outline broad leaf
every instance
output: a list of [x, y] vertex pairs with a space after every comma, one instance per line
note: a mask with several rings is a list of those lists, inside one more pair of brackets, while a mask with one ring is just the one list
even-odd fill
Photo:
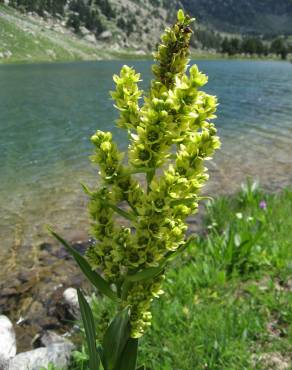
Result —
[[156, 276], [162, 271], [165, 266], [165, 261], [158, 266], [156, 267], [151, 267], [140, 271], [132, 275], [129, 275], [125, 277], [125, 281], [132, 282], [136, 282], [150, 279]]
[[91, 267], [85, 258], [81, 255], [56, 233], [54, 231], [50, 230], [52, 234], [57, 240], [61, 242], [66, 249], [73, 257], [88, 280], [102, 293], [114, 300], [118, 300], [117, 296], [110, 287], [110, 286], [97, 272], [93, 271]]
[[102, 370], [106, 369], [105, 368], [105, 364], [104, 360], [103, 349], [101, 345], [100, 344], [97, 348], [97, 352], [98, 352], [101, 363], [100, 365]]
[[125, 348], [122, 354], [118, 364], [115, 370], [135, 370], [136, 368], [137, 359], [138, 345], [138, 339], [130, 338], [126, 344]]
[[94, 319], [89, 305], [83, 295], [79, 288], [77, 291], [78, 295], [78, 299], [83, 323], [85, 331], [88, 346], [89, 358], [89, 366], [90, 370], [98, 370], [100, 363], [99, 357], [96, 346], [96, 335]]
[[110, 324], [104, 336], [103, 342], [103, 346], [104, 366], [106, 370], [115, 370], [119, 362], [120, 357], [130, 337], [129, 309], [125, 308], [124, 310], [118, 313]]

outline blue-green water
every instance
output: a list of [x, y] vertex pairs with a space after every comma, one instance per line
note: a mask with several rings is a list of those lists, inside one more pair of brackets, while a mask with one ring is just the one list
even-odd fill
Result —
[[[134, 65], [142, 74], [144, 80], [142, 84], [146, 89], [151, 78], [149, 61], [104, 61], [91, 63], [24, 65], [0, 66], [0, 220], [1, 250], [9, 253], [11, 246], [20, 245], [24, 252], [28, 246], [37, 244], [44, 237], [46, 224], [57, 225], [58, 229], [72, 238], [83, 238], [87, 231], [86, 200], [80, 189], [80, 182], [92, 184], [96, 181], [96, 170], [90, 163], [88, 158], [92, 149], [89, 139], [96, 129], [112, 130], [122, 149], [126, 147], [125, 134], [114, 128], [113, 122], [116, 115], [107, 91], [113, 88], [112, 74], [118, 72], [123, 63]], [[292, 175], [292, 64], [279, 62], [234, 61], [199, 61], [198, 66], [209, 75], [209, 83], [205, 90], [218, 96], [220, 104], [217, 123], [223, 144], [221, 150], [210, 165], [211, 177], [207, 192], [213, 196], [218, 193], [234, 191], [248, 175], [258, 178], [264, 186], [270, 189], [280, 188], [291, 183]]]

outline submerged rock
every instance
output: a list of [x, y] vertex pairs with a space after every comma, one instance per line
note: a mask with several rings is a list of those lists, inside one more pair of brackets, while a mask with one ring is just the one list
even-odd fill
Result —
[[1, 362], [4, 363], [11, 358], [15, 356], [16, 352], [16, 341], [15, 334], [12, 322], [9, 319], [9, 318], [3, 315], [0, 315], [0, 369], [1, 367]]

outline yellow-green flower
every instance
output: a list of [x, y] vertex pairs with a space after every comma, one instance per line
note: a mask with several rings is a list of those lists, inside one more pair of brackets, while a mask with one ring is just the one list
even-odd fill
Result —
[[[164, 269], [169, 255], [176, 251], [186, 243], [187, 218], [198, 211], [199, 194], [208, 177], [205, 161], [210, 159], [220, 144], [215, 127], [212, 121], [216, 116], [217, 98], [200, 90], [208, 81], [207, 76], [200, 72], [195, 64], [188, 71], [189, 45], [192, 32], [190, 28], [191, 19], [179, 10], [177, 22], [163, 34], [155, 56], [156, 63], [152, 68], [155, 78], [151, 83], [149, 93], [141, 99], [143, 93], [138, 86], [140, 75], [131, 67], [123, 66], [119, 75], [114, 75], [115, 90], [110, 93], [120, 114], [116, 124], [128, 132], [129, 144], [128, 153], [121, 153], [110, 132], [97, 131], [91, 139], [96, 148], [92, 159], [99, 166], [100, 186], [97, 191], [90, 193], [89, 211], [92, 219], [92, 234], [96, 242], [87, 249], [86, 256], [93, 269], [97, 269], [102, 272], [105, 279], [115, 286], [123, 307], [130, 307], [131, 337], [136, 338], [140, 337], [151, 323], [151, 302], [163, 293], [161, 287], [164, 277]], [[129, 283], [126, 279], [127, 275], [140, 274], [146, 269], [155, 270], [160, 267], [158, 273], [143, 280], [135, 279]], [[121, 216], [125, 220], [120, 224]]]

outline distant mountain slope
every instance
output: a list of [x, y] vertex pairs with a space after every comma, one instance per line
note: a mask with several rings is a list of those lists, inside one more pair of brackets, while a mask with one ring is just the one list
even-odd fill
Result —
[[199, 20], [197, 21], [207, 24], [220, 31], [234, 32], [244, 34], [248, 33], [272, 35], [285, 34], [292, 34], [292, 0], [181, 0], [184, 8]]
[[[283, 33], [291, 36], [284, 38], [291, 51], [292, 38], [292, 0], [134, 0], [0, 0], [0, 63], [69, 60], [83, 60], [102, 59], [126, 54], [145, 55], [154, 49], [164, 28], [175, 20], [177, 9], [182, 7], [198, 20], [191, 46], [200, 51], [227, 52], [222, 45], [225, 38], [230, 39], [234, 36], [240, 40], [246, 40], [245, 34], [264, 34], [268, 36], [275, 36]], [[234, 46], [234, 54], [242, 52], [239, 48]], [[271, 41], [264, 38], [266, 45]], [[243, 52], [249, 54], [248, 49]]]
[[162, 30], [175, 19], [178, 6], [178, 0], [67, 0], [0, 0], [0, 4], [4, 2], [7, 5], [20, 11], [25, 14], [31, 15], [38, 14], [46, 19], [52, 17], [60, 20], [78, 35], [82, 37], [89, 35], [99, 41], [107, 41], [107, 45], [116, 43], [117, 48], [124, 48], [131, 47], [134, 49], [147, 51], [151, 50], [158, 40]]
[[[166, 0], [162, 3], [156, 0], [143, 1], [139, 0], [106, 0], [94, 0], [94, 7], [93, 1], [79, 0], [64, 1], [54, 0], [20, 0], [6, 1], [0, 0], [0, 63], [73, 60], [87, 60], [106, 59], [131, 54], [142, 55], [154, 48], [164, 27], [175, 19], [176, 12], [176, 0]], [[99, 4], [110, 4], [110, 10], [106, 7], [102, 8]], [[165, 4], [175, 4], [168, 9]], [[57, 9], [53, 4], [59, 5]]]
[[83, 60], [100, 59], [109, 56], [109, 52], [97, 48], [97, 46], [78, 37], [65, 27], [61, 26], [61, 22], [46, 21], [42, 18], [35, 15], [33, 16], [20, 13], [12, 8], [0, 4], [0, 63], [21, 62], [75, 60]]

